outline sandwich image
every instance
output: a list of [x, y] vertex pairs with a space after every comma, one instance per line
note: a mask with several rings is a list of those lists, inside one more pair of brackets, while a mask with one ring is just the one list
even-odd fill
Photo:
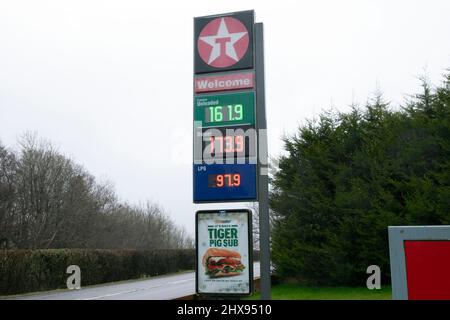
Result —
[[217, 248], [209, 248], [205, 253], [202, 259], [202, 263], [205, 268], [205, 273], [211, 277], [218, 277], [235, 276], [241, 274], [246, 267], [241, 263], [241, 256], [238, 252], [230, 250]]

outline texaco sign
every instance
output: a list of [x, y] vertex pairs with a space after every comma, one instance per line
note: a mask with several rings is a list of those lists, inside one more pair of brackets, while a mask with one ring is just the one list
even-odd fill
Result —
[[218, 71], [226, 71], [253, 68], [253, 33], [254, 15], [253, 11], [243, 11], [245, 12], [234, 13], [221, 16], [215, 16], [196, 18], [194, 24], [194, 33], [196, 38], [194, 51], [195, 61], [195, 73], [202, 73]]

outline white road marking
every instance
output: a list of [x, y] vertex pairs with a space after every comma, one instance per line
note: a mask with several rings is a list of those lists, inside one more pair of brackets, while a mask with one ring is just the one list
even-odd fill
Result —
[[136, 289], [125, 291], [114, 293], [98, 296], [88, 298], [78, 299], [81, 300], [92, 300], [99, 299], [107, 297], [116, 296], [118, 295], [132, 293], [145, 290], [152, 289], [163, 286], [163, 284], [159, 285]]
[[158, 285], [147, 287], [130, 290], [113, 293], [98, 296], [87, 298], [77, 299], [80, 300], [94, 300], [99, 299], [116, 296], [124, 294], [136, 293], [135, 292], [148, 290], [169, 285], [174, 285], [182, 283], [190, 282], [195, 281], [195, 277], [191, 277], [193, 278], [184, 279], [182, 280], [172, 281]]
[[196, 278], [191, 278], [189, 279], [176, 281], [168, 282], [168, 284], [177, 284], [187, 282], [194, 281], [195, 279]]
[[118, 292], [114, 293], [97, 296], [88, 298], [83, 298], [78, 300], [93, 300], [120, 295], [125, 294], [134, 293], [140, 291], [157, 288], [166, 285], [176, 284], [188, 282], [193, 281], [196, 279], [194, 278], [189, 278], [189, 279], [174, 281], [158, 285], [142, 288], [135, 289], [131, 290]]

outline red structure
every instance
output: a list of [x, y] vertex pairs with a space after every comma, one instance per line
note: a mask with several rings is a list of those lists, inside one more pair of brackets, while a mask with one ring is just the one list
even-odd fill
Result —
[[408, 294], [408, 299], [413, 300], [450, 300], [450, 241], [404, 241]]
[[393, 299], [400, 300], [450, 300], [450, 226], [406, 226], [402, 227], [389, 227], [389, 243], [392, 287]]

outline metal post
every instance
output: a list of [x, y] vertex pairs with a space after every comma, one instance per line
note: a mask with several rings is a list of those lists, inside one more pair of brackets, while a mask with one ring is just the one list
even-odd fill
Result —
[[261, 300], [271, 300], [271, 294], [270, 259], [270, 233], [269, 214], [268, 191], [268, 154], [267, 127], [265, 105], [264, 59], [263, 23], [255, 23], [255, 47], [256, 81], [257, 126], [258, 130], [258, 190], [259, 212], [260, 251], [260, 271], [261, 277], [260, 284]]

